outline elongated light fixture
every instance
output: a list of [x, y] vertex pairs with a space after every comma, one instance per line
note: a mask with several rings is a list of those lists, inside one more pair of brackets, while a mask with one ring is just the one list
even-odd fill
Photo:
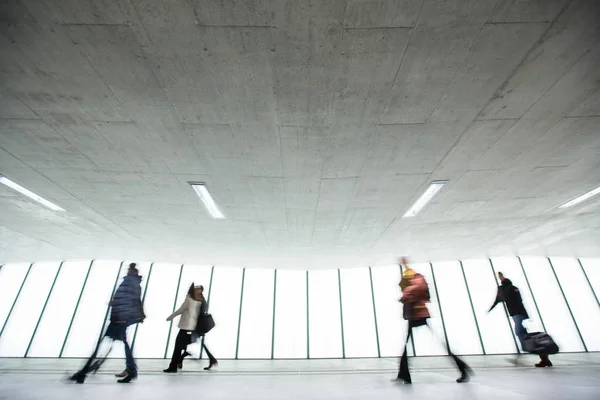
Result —
[[200, 182], [188, 182], [192, 187], [198, 196], [204, 204], [206, 208], [213, 218], [218, 219], [224, 219], [225, 217], [216, 204], [214, 200], [207, 189], [205, 184]]
[[596, 195], [600, 194], [600, 187], [598, 187], [594, 189], [570, 201], [560, 206], [559, 208], [567, 208], [573, 206], [586, 200]]
[[432, 181], [425, 191], [416, 201], [403, 216], [403, 218], [414, 217], [425, 205], [429, 203], [440, 190], [446, 185], [448, 181]]
[[4, 176], [0, 176], [0, 183], [1, 183], [18, 192], [43, 205], [55, 211], [65, 211], [65, 210], [51, 202], [23, 187], [9, 179]]

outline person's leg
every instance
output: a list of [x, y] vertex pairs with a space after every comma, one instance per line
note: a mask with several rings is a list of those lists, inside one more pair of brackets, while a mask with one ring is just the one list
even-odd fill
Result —
[[127, 327], [124, 323], [121, 327], [121, 340], [123, 341], [124, 345], [126, 360], [126, 366], [128, 374], [134, 377], [138, 376], [137, 375], [137, 366], [135, 362], [131, 348], [127, 341]]
[[92, 364], [96, 361], [98, 352], [104, 338], [102, 337], [98, 342], [92, 354], [86, 362], [84, 366], [78, 373], [81, 374], [86, 375], [90, 372]]
[[114, 341], [110, 338], [105, 336], [102, 341], [104, 345], [106, 342], [106, 346], [101, 346], [101, 352], [100, 349], [96, 355], [96, 359], [90, 368], [94, 373], [98, 371], [101, 366], [106, 360], [107, 357], [111, 352]]
[[98, 354], [101, 346], [103, 342], [106, 338], [105, 334], [99, 339], [93, 352], [84, 365], [79, 371], [72, 375], [69, 379], [76, 382], [80, 383], [84, 382], [89, 372], [97, 370], [103, 362], [106, 356], [98, 358]]
[[203, 342], [203, 347], [209, 359], [209, 361], [216, 361], [216, 359], [212, 354], [204, 343]]
[[188, 346], [191, 342], [191, 336], [187, 331], [186, 334], [185, 340], [182, 344], [181, 351], [177, 367], [182, 370], [184, 358], [190, 354], [186, 351]]
[[78, 383], [84, 383], [88, 373], [90, 372], [92, 365], [96, 358], [102, 339], [100, 339], [97, 344], [95, 349], [82, 368], [77, 372], [72, 375], [68, 380], [75, 381]]
[[453, 359], [461, 375], [457, 380], [458, 383], [466, 382], [471, 379], [470, 378], [471, 373], [472, 375], [472, 371], [471, 369], [466, 362], [465, 362], [457, 356], [455, 355], [448, 348], [449, 354]]
[[[473, 373], [472, 369], [468, 365], [468, 364], [454, 354], [452, 352], [450, 348], [449, 343], [445, 343], [449, 356], [452, 358], [458, 369], [461, 374], [461, 376], [455, 380], [459, 383], [468, 382], [470, 379], [470, 377]], [[432, 328], [427, 323], [427, 325], [430, 330], [432, 334], [434, 333]]]
[[214, 365], [218, 365], [218, 361], [217, 360], [212, 354], [209, 350], [203, 340], [202, 345], [206, 353], [209, 358], [209, 366], [208, 366], [203, 369], [208, 370], [210, 370]]
[[169, 366], [164, 372], [177, 372], [177, 367], [181, 360], [182, 352], [185, 345], [186, 335], [187, 337], [186, 331], [180, 329], [176, 338], [174, 348]]
[[[523, 345], [524, 341], [527, 331], [523, 324], [525, 318], [522, 314], [517, 314], [512, 316], [514, 324], [514, 330], [515, 334], [519, 340], [520, 346], [523, 351]], [[514, 366], [519, 364], [519, 357], [522, 353], [517, 352], [513, 362]]]
[[514, 324], [515, 335], [517, 336], [522, 347], [525, 336], [527, 333], [527, 331], [523, 325], [524, 317], [524, 316], [520, 314], [517, 314], [512, 316], [512, 317]]
[[412, 330], [413, 328], [410, 320], [408, 326], [408, 331], [406, 339], [403, 353], [401, 357], [398, 375], [396, 379], [402, 379], [407, 383], [411, 383], [411, 378], [408, 363], [407, 351], [408, 343], [412, 334]]

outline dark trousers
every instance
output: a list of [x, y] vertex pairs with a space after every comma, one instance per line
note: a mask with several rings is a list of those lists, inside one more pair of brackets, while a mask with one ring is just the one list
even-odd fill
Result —
[[[517, 314], [512, 316], [514, 324], [515, 335], [517, 336], [520, 342], [522, 349], [523, 347], [523, 342], [527, 333], [526, 329], [523, 325], [523, 321], [528, 318], [521, 314]], [[542, 361], [549, 362], [549, 358], [547, 354], [539, 354], [539, 356]]]
[[[124, 323], [119, 323], [111, 322], [107, 328], [105, 333], [100, 339], [97, 344], [94, 351], [82, 369], [78, 373], [86, 376], [92, 369], [97, 370], [101, 366], [112, 349], [112, 342], [116, 340], [123, 342], [125, 347], [126, 363], [127, 372], [137, 377], [137, 367], [133, 355], [132, 350], [127, 341], [127, 325]], [[111, 341], [107, 351], [99, 356], [99, 353], [102, 343], [106, 341]]]
[[527, 335], [527, 331], [523, 325], [523, 322], [526, 318], [526, 316], [521, 314], [517, 314], [512, 316], [512, 317], [514, 324], [514, 328], [515, 334], [518, 338], [522, 346], [526, 333]]
[[[187, 350], [187, 346], [191, 343], [191, 331], [184, 330], [180, 330], [176, 338], [175, 343], [175, 347], [172, 356], [170, 364], [170, 368], [177, 368], [178, 365], [183, 363], [183, 353]], [[214, 357], [210, 352], [203, 341], [202, 345], [210, 361], [213, 362], [217, 360]]]
[[[424, 318], [421, 320], [409, 320], [409, 324], [407, 337], [405, 342], [405, 346], [403, 354], [401, 358], [400, 366], [398, 374], [398, 378], [411, 383], [411, 377], [408, 364], [407, 347], [408, 342], [412, 334], [412, 330], [417, 327], [422, 326], [426, 326], [431, 329]], [[455, 363], [461, 374], [465, 374], [470, 369], [468, 365], [458, 357], [450, 351], [449, 345], [447, 345], [448, 353], [453, 359]]]
[[170, 368], [174, 369], [184, 361], [182, 356], [184, 351], [186, 351], [187, 347], [191, 342], [191, 331], [184, 330], [180, 329], [177, 336], [175, 341], [175, 345], [172, 356], [170, 364]]
[[202, 345], [211, 363], [212, 361], [213, 363], [217, 361], [215, 357], [211, 354], [209, 350], [206, 346], [203, 340]]

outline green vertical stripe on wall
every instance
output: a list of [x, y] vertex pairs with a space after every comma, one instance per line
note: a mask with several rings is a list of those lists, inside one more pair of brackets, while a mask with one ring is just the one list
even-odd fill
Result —
[[275, 314], [276, 310], [277, 278], [277, 269], [275, 269], [274, 272], [274, 279], [273, 300], [273, 304], [272, 325], [272, 335], [271, 340], [272, 338], [271, 349], [271, 359], [274, 359], [274, 354], [275, 332]]
[[[146, 296], [150, 282], [152, 272], [154, 263], [150, 263], [149, 271], [141, 301], [142, 303], [142, 307], [144, 307]], [[131, 350], [133, 353], [134, 346], [136, 341], [137, 333], [139, 328], [139, 324], [136, 324], [131, 344]]]
[[21, 284], [9, 311], [3, 325], [1, 330], [0, 331], [0, 337], [1, 337], [10, 318], [14, 308], [18, 300], [22, 290], [29, 275], [33, 265], [33, 263], [32, 262], [29, 266], [25, 276]]
[[62, 261], [59, 266], [46, 299], [34, 329], [28, 345], [25, 353], [23, 357], [27, 357], [40, 323], [46, 308], [49, 300], [52, 294], [54, 287], [63, 265]]
[[[445, 322], [442, 309], [441, 306], [441, 300], [439, 296], [435, 275], [434, 269], [432, 263], [429, 263], [432, 274], [433, 281], [438, 305], [438, 308], [440, 312], [440, 315], [444, 333], [444, 336], [446, 343], [447, 350], [449, 354], [451, 353], [450, 346], [446, 329]], [[416, 352], [415, 350], [415, 354], [416, 356]]]
[[[519, 346], [515, 337], [514, 331], [506, 306], [503, 301], [502, 305], [511, 334], [517, 353], [521, 353]], [[494, 281], [497, 286], [498, 290], [499, 286], [496, 279], [496, 272], [491, 259], [488, 259], [494, 279]]]
[[467, 280], [462, 261], [459, 260], [461, 270], [464, 280], [472, 312], [476, 326], [483, 354], [485, 355], [486, 353], [480, 329], [475, 310], [473, 303], [472, 298]]
[[585, 351], [588, 352], [588, 349], [584, 339], [579, 328], [573, 313], [569, 303], [567, 299], [561, 284], [556, 273], [552, 262], [550, 258], [547, 258], [547, 259], [552, 270], [554, 276], [557, 282], [562, 295], [577, 331], [584, 348]]
[[91, 260], [90, 264], [83, 283], [82, 288], [78, 297], [78, 299], [69, 324], [61, 349], [59, 353], [59, 359], [62, 355], [70, 333], [74, 319], [77, 313], [80, 302], [84, 291], [86, 287], [87, 283], [94, 261], [95, 260]]
[[534, 304], [535, 307], [544, 331], [546, 331], [546, 328], [543, 319], [542, 315], [539, 310], [539, 308], [532, 289], [526, 272], [523, 265], [522, 261], [520, 257], [517, 257], [527, 284], [529, 290], [531, 294]]
[[118, 268], [113, 287], [109, 301], [109, 303], [106, 309], [102, 327], [99, 334], [98, 341], [100, 341], [104, 334], [104, 331], [109, 314], [111, 306], [111, 302], [117, 288], [117, 284], [121, 273], [121, 271], [124, 261], [121, 261], [119, 268]]
[[[417, 357], [417, 353], [414, 341], [414, 334], [411, 334], [410, 338], [412, 347], [413, 349], [413, 355]], [[399, 265], [400, 271], [400, 281], [402, 280], [403, 272], [403, 268], [401, 264]], [[407, 343], [406, 341], [405, 346], [407, 346], [408, 342]], [[408, 353], [408, 348], [407, 350], [407, 355]], [[403, 306], [404, 308], [404, 305]]]
[[244, 287], [245, 279], [245, 272], [246, 268], [243, 268], [242, 275], [241, 291], [240, 296], [240, 300], [238, 316], [238, 324], [236, 340], [235, 359], [238, 359], [239, 343], [240, 332], [241, 326], [241, 322], [243, 306]]
[[342, 344], [342, 358], [345, 358], [345, 346], [344, 327], [343, 312], [342, 299], [341, 280], [341, 276], [340, 269], [337, 270], [338, 280], [338, 291], [339, 295], [340, 317], [341, 336]]
[[600, 307], [600, 300], [599, 300], [595, 291], [583, 266], [580, 259], [577, 259], [577, 260], [582, 271], [586, 280], [595, 299], [599, 307]]
[[[179, 275], [176, 289], [173, 302], [172, 313], [175, 311], [177, 303], [178, 292], [179, 292], [182, 274], [184, 265], [182, 264], [180, 267]], [[169, 342], [170, 340], [170, 336], [172, 331], [173, 321], [171, 320], [169, 324], [169, 328], [167, 338], [164, 354], [163, 358], [167, 358]]]
[[306, 309], [307, 329], [306, 327], [307, 333], [307, 359], [311, 358], [310, 357], [310, 337], [309, 330], [310, 326], [309, 315], [309, 273], [307, 269], [306, 274]]
[[371, 267], [368, 267], [369, 273], [371, 292], [374, 319], [377, 347], [378, 357], [381, 357], [380, 345], [379, 336], [378, 326], [377, 315], [374, 293], [373, 282]]

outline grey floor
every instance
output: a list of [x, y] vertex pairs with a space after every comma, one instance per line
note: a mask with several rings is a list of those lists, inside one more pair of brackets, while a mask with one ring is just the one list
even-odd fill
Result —
[[117, 400], [190, 398], [207, 399], [393, 399], [409, 397], [413, 399], [520, 399], [569, 400], [600, 399], [600, 354], [561, 354], [553, 357], [554, 368], [538, 369], [531, 367], [536, 360], [534, 356], [523, 356], [518, 367], [509, 363], [509, 356], [487, 356], [465, 357], [477, 374], [469, 384], [455, 384], [457, 373], [447, 357], [423, 357], [410, 359], [414, 385], [402, 385], [391, 381], [396, 372], [397, 360], [387, 359], [222, 361], [217, 371], [203, 372], [204, 361], [186, 363], [184, 371], [175, 375], [166, 375], [160, 371], [167, 365], [165, 360], [139, 360], [140, 375], [138, 380], [128, 385], [117, 385], [112, 374], [123, 369], [123, 360], [108, 360], [103, 371], [90, 377], [83, 386], [65, 383], [65, 377], [82, 365], [82, 360], [30, 359], [0, 359], [0, 399], [56, 399]]

